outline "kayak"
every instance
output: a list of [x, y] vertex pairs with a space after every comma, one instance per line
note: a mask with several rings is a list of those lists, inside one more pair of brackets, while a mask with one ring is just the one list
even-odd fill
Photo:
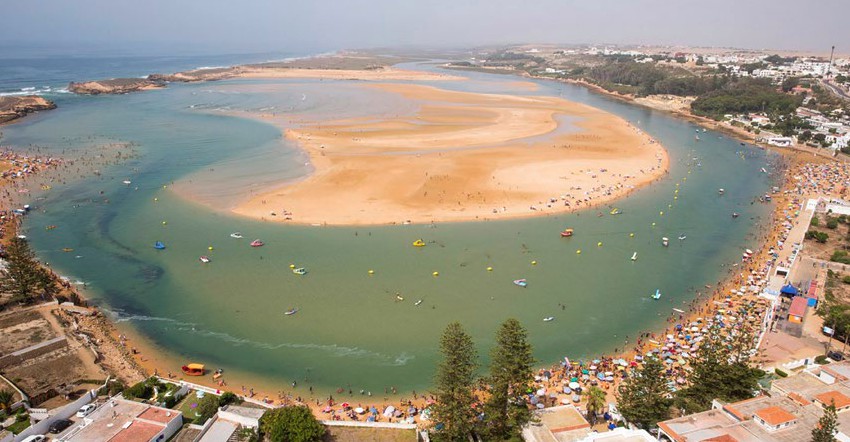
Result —
[[519, 280], [514, 280], [513, 283], [518, 286], [523, 288], [527, 287], [527, 280], [525, 279], [517, 279]]

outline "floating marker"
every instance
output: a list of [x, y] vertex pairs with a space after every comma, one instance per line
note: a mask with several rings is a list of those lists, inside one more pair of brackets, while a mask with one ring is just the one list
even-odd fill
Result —
[[672, 208], [672, 204], [668, 204], [668, 208]]
[[599, 247], [600, 247], [604, 244], [602, 242], [598, 242], [597, 245]]
[[629, 235], [630, 237], [634, 237], [636, 235], [634, 233], [630, 233]]
[[493, 271], [493, 267], [487, 267], [487, 271], [489, 272]]
[[662, 212], [661, 210], [659, 213], [660, 216], [663, 216], [664, 214], [663, 210]]
[[675, 195], [674, 200], [677, 200], [679, 198], [676, 196]]
[[432, 276], [436, 277], [439, 276], [439, 272], [435, 271], [432, 274]]
[[209, 246], [208, 249], [208, 250], [212, 251], [213, 250], [213, 246]]
[[576, 254], [581, 254], [581, 250], [580, 249], [576, 251]]
[[656, 223], [654, 221], [651, 225], [654, 227], [655, 225], [656, 227]]
[[156, 202], [157, 200], [158, 202], [158, 198], [155, 197], [153, 200]]
[[[295, 265], [294, 264], [290, 264], [289, 267], [290, 269], [294, 269], [295, 267]], [[374, 272], [371, 270], [369, 270], [369, 273], [371, 274]]]
[[166, 221], [162, 221], [162, 225], [167, 225], [167, 222]]
[[370, 275], [374, 275], [374, 270], [370, 270], [372, 269], [368, 270], [368, 274]]
[[531, 265], [537, 265], [537, 261], [536, 260], [532, 260], [534, 261], [531, 261]]

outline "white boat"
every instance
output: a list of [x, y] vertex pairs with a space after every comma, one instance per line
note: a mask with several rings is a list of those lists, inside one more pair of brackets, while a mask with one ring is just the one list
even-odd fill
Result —
[[678, 236], [678, 239], [680, 240], [684, 240], [688, 237], [684, 234], [682, 234]]
[[669, 238], [665, 237], [662, 237], [662, 245], [665, 247], [669, 246]]
[[419, 300], [417, 300], [414, 304], [414, 306], [418, 306], [424, 301], [421, 299]]
[[284, 312], [285, 315], [293, 315], [298, 312], [299, 309], [297, 308], [292, 308]]
[[552, 316], [548, 317], [547, 317], [542, 320], [545, 322], [550, 322], [554, 320], [554, 317], [550, 317]]
[[652, 295], [652, 299], [656, 300], [660, 299], [661, 295], [660, 289], [657, 289], [655, 293], [655, 294]]
[[207, 256], [200, 256], [199, 259], [202, 263], [209, 263], [211, 261], [209, 257]]
[[242, 232], [235, 232], [230, 234], [230, 237], [239, 239], [244, 237], [243, 236], [241, 233]]
[[125, 180], [124, 179], [123, 184], [128, 185], [130, 185], [132, 182], [129, 180]]
[[634, 252], [631, 258], [632, 261], [636, 261], [637, 257], [637, 252]]
[[292, 271], [294, 274], [301, 275], [305, 275], [307, 272], [305, 268], [302, 267], [298, 268], [292, 269]]
[[762, 167], [761, 170], [761, 172], [766, 174], [767, 173], [766, 169]]
[[718, 194], [723, 195], [725, 193], [725, 189], [721, 188], [719, 189], [718, 190]]
[[683, 310], [676, 308], [671, 309], [679, 313], [686, 313]]

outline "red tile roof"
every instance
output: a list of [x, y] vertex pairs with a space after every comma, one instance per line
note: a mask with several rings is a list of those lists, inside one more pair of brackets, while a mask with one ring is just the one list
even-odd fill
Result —
[[815, 396], [815, 399], [825, 405], [829, 405], [833, 402], [836, 409], [840, 409], [850, 405], [850, 397], [847, 396], [835, 390], [832, 390]]
[[772, 406], [756, 411], [755, 415], [771, 426], [778, 426], [778, 425], [796, 420], [796, 416], [785, 410], [777, 406]]
[[123, 429], [109, 440], [109, 442], [135, 442], [153, 439], [152, 438], [165, 428], [160, 425], [134, 420], [128, 428]]
[[801, 405], [806, 406], [811, 404], [811, 402], [807, 400], [799, 394], [794, 392], [788, 393], [788, 397]]
[[738, 439], [737, 439], [732, 436], [727, 434], [723, 434], [723, 435], [718, 436], [707, 439], [704, 439], [703, 442], [738, 442]]
[[807, 299], [801, 296], [799, 296], [794, 298], [789, 309], [789, 314], [800, 317], [804, 316], [806, 310], [807, 304]]
[[153, 422], [158, 422], [164, 424], [166, 424], [175, 418], [178, 413], [174, 411], [161, 409], [159, 408], [150, 407], [136, 417]]

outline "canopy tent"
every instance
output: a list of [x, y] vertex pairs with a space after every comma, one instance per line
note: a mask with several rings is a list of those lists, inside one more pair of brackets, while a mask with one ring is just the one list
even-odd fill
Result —
[[799, 295], [799, 290], [792, 285], [791, 284], [787, 284], [781, 288], [780, 293], [784, 295], [795, 296]]

